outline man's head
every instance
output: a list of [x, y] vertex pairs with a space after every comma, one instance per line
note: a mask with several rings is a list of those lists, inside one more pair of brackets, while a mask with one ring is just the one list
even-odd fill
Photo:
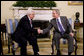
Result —
[[54, 18], [58, 18], [60, 15], [60, 11], [57, 9], [52, 11], [52, 15]]
[[30, 7], [27, 11], [27, 16], [29, 16], [31, 20], [32, 19], [33, 19], [35, 15], [34, 9], [33, 11]]

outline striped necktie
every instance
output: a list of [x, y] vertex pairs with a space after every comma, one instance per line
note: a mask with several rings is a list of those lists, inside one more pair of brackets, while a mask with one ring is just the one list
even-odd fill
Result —
[[59, 28], [62, 35], [64, 32], [65, 32], [63, 28], [62, 27], [62, 26], [57, 18], [58, 29]]

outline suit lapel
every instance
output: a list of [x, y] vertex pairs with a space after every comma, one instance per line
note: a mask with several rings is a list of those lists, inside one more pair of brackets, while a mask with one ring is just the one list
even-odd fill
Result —
[[30, 21], [27, 15], [26, 16], [28, 21], [31, 28], [32, 28], [30, 22]]
[[55, 28], [59, 30], [58, 28], [56, 19], [54, 19], [54, 22], [53, 22], [55, 26]]

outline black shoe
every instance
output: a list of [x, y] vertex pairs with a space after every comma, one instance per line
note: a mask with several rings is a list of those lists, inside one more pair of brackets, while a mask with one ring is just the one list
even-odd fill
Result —
[[39, 55], [39, 53], [35, 53], [34, 55]]
[[57, 55], [61, 55], [60, 51], [57, 51]]
[[54, 55], [54, 53], [51, 53], [51, 55]]
[[71, 55], [72, 52], [68, 52], [68, 55]]
[[39, 53], [38, 53], [35, 55], [39, 55]]

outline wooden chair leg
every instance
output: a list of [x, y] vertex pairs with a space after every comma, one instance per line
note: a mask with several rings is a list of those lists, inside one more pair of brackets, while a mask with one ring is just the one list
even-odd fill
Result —
[[0, 46], [0, 50], [1, 48], [0, 53], [2, 56], [3, 54], [3, 47], [2, 43], [3, 45], [2, 40], [3, 40], [2, 37], [3, 39], [3, 34], [1, 32], [1, 36], [0, 39], [1, 37], [0, 41], [1, 39]]
[[12, 54], [15, 55], [15, 47], [13, 41], [12, 44]]
[[0, 49], [1, 47], [0, 54], [3, 55], [3, 51], [2, 40], [1, 41], [1, 45]]
[[10, 53], [10, 39], [9, 38], [11, 37], [8, 37], [8, 53]]
[[52, 43], [51, 47], [52, 49], [52, 53], [50, 54], [54, 55], [54, 45]]
[[10, 45], [8, 43], [8, 53], [10, 53]]
[[75, 41], [75, 46], [74, 44], [75, 48], [75, 55], [77, 55], [77, 50], [78, 46], [77, 45], [77, 41], [76, 37], [74, 37]]

